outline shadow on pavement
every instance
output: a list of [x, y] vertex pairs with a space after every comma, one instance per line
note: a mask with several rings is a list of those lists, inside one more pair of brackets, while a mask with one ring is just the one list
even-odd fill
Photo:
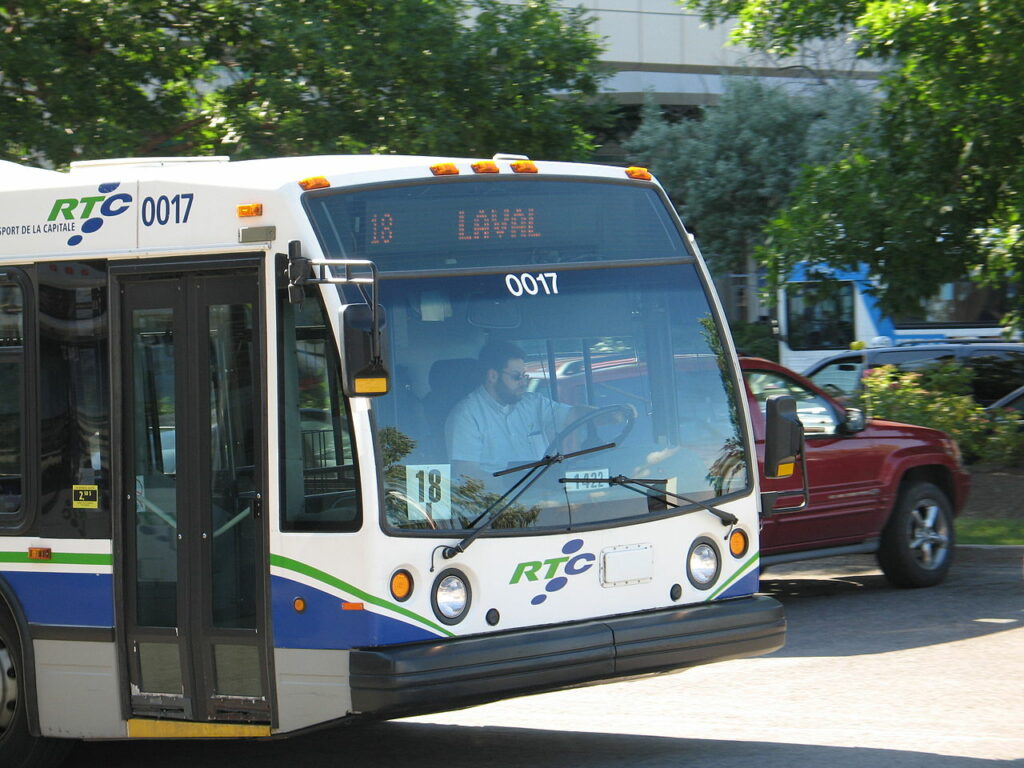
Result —
[[958, 553], [946, 582], [934, 587], [919, 589], [894, 588], [888, 583], [870, 556], [836, 558], [774, 567], [762, 575], [761, 591], [783, 602], [788, 622], [787, 645], [771, 656], [844, 656], [888, 652], [981, 637], [1024, 627], [1024, 585], [1022, 581], [1020, 552], [1008, 552], [971, 550]]
[[896, 766], [903, 768], [959, 768], [1008, 766], [1017, 761], [990, 760], [883, 749], [848, 748], [756, 742], [681, 739], [647, 736], [492, 727], [474, 727], [392, 722], [331, 729], [286, 740], [266, 742], [83, 743], [69, 757], [68, 765], [102, 765], [106, 768], [176, 768], [235, 767], [255, 768], [300, 766], [365, 768], [479, 768], [484, 765], [538, 768], [567, 768], [574, 765], [592, 768], [649, 768], [693, 765], [702, 768], [766, 768], [799, 765], [841, 768]]

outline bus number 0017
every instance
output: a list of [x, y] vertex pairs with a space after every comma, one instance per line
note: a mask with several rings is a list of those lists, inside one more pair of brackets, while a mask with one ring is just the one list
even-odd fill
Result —
[[154, 224], [162, 226], [172, 223], [177, 224], [188, 223], [194, 197], [194, 193], [184, 193], [171, 196], [147, 197], [143, 199], [141, 209], [142, 224], [148, 228]]
[[533, 296], [542, 292], [547, 295], [558, 294], [557, 273], [552, 272], [534, 274], [528, 273], [522, 273], [518, 275], [511, 273], [505, 276], [506, 287], [513, 296], [519, 297], [525, 294]]

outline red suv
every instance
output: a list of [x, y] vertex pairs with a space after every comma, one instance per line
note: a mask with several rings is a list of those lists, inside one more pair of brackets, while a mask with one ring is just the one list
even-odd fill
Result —
[[953, 518], [964, 508], [969, 487], [969, 476], [962, 465], [956, 441], [938, 430], [875, 419], [866, 424], [862, 411], [844, 407], [809, 380], [773, 362], [755, 358], [740, 358], [752, 415], [759, 465], [763, 467], [765, 402], [772, 395], [791, 395], [796, 401], [798, 418], [804, 426], [809, 495], [805, 505], [799, 508], [802, 483], [799, 473], [785, 480], [762, 479], [762, 490], [776, 507], [765, 519], [761, 535], [762, 565], [840, 554], [875, 553], [885, 575], [894, 585], [911, 587], [930, 586], [943, 581], [952, 561], [954, 541]]

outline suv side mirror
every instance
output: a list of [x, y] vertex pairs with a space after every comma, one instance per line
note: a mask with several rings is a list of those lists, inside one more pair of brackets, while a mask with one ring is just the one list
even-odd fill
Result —
[[764, 457], [764, 475], [772, 480], [789, 477], [794, 474], [797, 458], [804, 454], [804, 428], [797, 415], [796, 402], [793, 397], [786, 395], [774, 395], [767, 398], [766, 405], [766, 433]]
[[843, 434], [853, 434], [862, 431], [866, 428], [866, 420], [864, 412], [860, 409], [856, 408], [845, 408], [845, 416], [841, 425]]

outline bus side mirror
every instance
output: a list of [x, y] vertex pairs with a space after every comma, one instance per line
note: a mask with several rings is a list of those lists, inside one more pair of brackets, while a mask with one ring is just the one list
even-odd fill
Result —
[[797, 458], [804, 455], [804, 428], [797, 415], [795, 398], [787, 395], [773, 395], [766, 400], [766, 432], [764, 458], [764, 473], [767, 478], [779, 479], [794, 475]]
[[386, 360], [382, 330], [385, 325], [384, 310], [379, 305], [375, 314], [369, 304], [350, 304], [343, 307], [341, 314], [341, 341], [343, 390], [346, 395], [352, 397], [376, 396], [388, 394], [389, 389], [389, 375]]

